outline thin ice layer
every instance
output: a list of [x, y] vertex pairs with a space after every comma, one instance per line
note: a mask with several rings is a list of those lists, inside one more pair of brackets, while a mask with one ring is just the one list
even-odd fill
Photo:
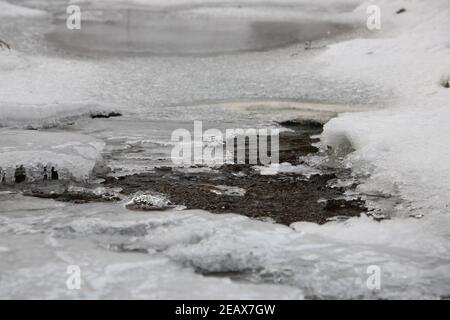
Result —
[[104, 142], [88, 136], [80, 134], [63, 132], [48, 132], [24, 130], [6, 130], [1, 130], [0, 163], [0, 167], [5, 174], [6, 182], [14, 182], [15, 167], [23, 165], [26, 171], [29, 180], [36, 180], [43, 179], [44, 175], [44, 167], [47, 167], [49, 179], [51, 167], [59, 171], [59, 178], [64, 179], [69, 179], [74, 178], [79, 180], [83, 180], [88, 178], [95, 165], [101, 158], [101, 151], [104, 146]]

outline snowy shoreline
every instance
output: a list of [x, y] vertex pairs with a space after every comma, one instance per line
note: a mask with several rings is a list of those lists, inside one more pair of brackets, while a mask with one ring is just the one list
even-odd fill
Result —
[[[399, 208], [399, 212], [407, 210], [417, 210], [423, 214], [445, 213], [449, 205], [450, 183], [450, 150], [449, 111], [450, 91], [442, 85], [442, 79], [448, 76], [450, 68], [450, 45], [448, 38], [450, 6], [447, 1], [377, 1], [382, 9], [383, 28], [370, 39], [356, 39], [332, 46], [320, 59], [334, 59], [327, 72], [342, 77], [360, 78], [383, 82], [395, 89], [396, 102], [384, 110], [363, 113], [345, 114], [326, 123], [322, 143], [337, 149], [350, 145], [355, 151], [347, 157], [347, 165], [357, 174], [370, 176], [360, 188], [365, 193], [392, 193], [403, 199], [406, 203], [410, 203], [409, 208]], [[406, 8], [406, 12], [397, 15], [396, 11], [401, 8]], [[355, 12], [364, 12], [366, 5], [362, 5]], [[352, 58], [337, 60], [338, 56], [347, 56]]]

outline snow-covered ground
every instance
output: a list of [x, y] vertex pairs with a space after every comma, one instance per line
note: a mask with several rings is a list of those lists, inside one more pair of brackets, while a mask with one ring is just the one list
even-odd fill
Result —
[[[322, 0], [313, 2], [328, 16], [347, 21], [359, 28], [352, 37], [321, 50], [298, 54], [303, 45], [269, 51], [227, 56], [196, 58], [109, 58], [105, 61], [62, 56], [42, 45], [42, 39], [34, 35], [22, 35], [25, 44], [13, 44], [13, 51], [0, 50], [0, 126], [23, 127], [52, 122], [89, 114], [91, 108], [121, 108], [130, 123], [137, 114], [140, 121], [183, 117], [181, 104], [190, 105], [197, 101], [250, 98], [312, 100], [356, 106], [366, 103], [381, 110], [345, 113], [327, 122], [322, 138], [323, 147], [330, 146], [339, 153], [353, 151], [346, 155], [345, 162], [360, 183], [359, 192], [396, 199], [395, 206], [388, 210], [393, 219], [380, 222], [364, 217], [320, 225], [298, 222], [290, 228], [233, 215], [215, 215], [197, 211], [148, 214], [131, 213], [118, 204], [71, 205], [7, 194], [0, 194], [0, 297], [125, 298], [309, 298], [437, 298], [450, 296], [450, 221], [448, 210], [450, 199], [450, 90], [441, 85], [450, 75], [450, 3], [446, 0], [391, 0], [359, 1]], [[99, 155], [102, 144], [96, 140], [108, 134], [119, 137], [121, 132], [91, 124], [75, 128], [81, 137], [70, 136], [81, 145], [63, 145], [61, 150], [83, 150], [82, 158], [91, 161]], [[19, 157], [32, 153], [26, 143], [21, 152], [11, 143], [25, 139], [21, 129], [2, 128], [10, 133], [0, 136], [3, 166], [16, 164]], [[0, 18], [14, 16], [16, 25], [37, 23], [42, 29], [51, 28], [41, 11], [30, 11], [1, 1]], [[81, 291], [68, 291], [65, 286], [66, 268], [70, 264], [81, 265], [84, 283]], [[365, 31], [368, 5], [379, 4], [381, 11], [381, 30]], [[267, 16], [267, 1], [250, 0], [237, 2], [245, 7], [245, 15]], [[372, 291], [366, 287], [367, 268], [375, 264], [381, 269], [381, 289]], [[196, 14], [220, 14], [216, 5], [226, 6], [227, 1], [208, 1], [206, 8], [197, 0]], [[164, 2], [138, 0], [128, 1], [104, 0], [112, 6], [135, 4], [153, 7]], [[209, 104], [191, 109], [212, 119], [215, 113]], [[20, 4], [34, 3], [44, 11], [46, 1], [24, 1]], [[223, 14], [232, 15], [237, 12], [234, 1]], [[144, 127], [137, 125], [140, 139], [152, 139], [144, 134]], [[170, 5], [188, 7], [187, 1], [173, 0]], [[286, 8], [308, 1], [283, 1]], [[0, 31], [17, 33], [1, 23]], [[351, 12], [327, 9], [332, 8], [353, 8]], [[54, 151], [51, 158], [68, 153]], [[39, 108], [43, 111], [39, 117], [32, 115]], [[160, 107], [165, 105], [177, 105], [174, 109]], [[396, 14], [399, 8], [405, 8], [407, 12]], [[71, 1], [81, 4], [92, 1]], [[231, 112], [230, 117], [241, 118]], [[41, 146], [39, 141], [31, 149]]]
[[2, 1], [1, 3], [0, 1], [0, 16], [3, 17], [30, 17], [43, 15], [47, 14], [45, 13], [47, 12], [34, 9], [27, 8], [22, 6], [18, 6], [7, 2]]
[[[335, 45], [318, 58], [330, 62], [325, 72], [338, 79], [345, 78], [368, 80], [374, 83], [382, 83], [394, 89], [398, 98], [395, 103], [385, 105], [387, 109], [382, 111], [348, 114], [332, 120], [326, 125], [322, 143], [338, 148], [350, 144], [356, 151], [348, 156], [347, 163], [354, 170], [355, 174], [371, 175], [360, 187], [366, 193], [381, 193], [398, 195], [403, 201], [399, 207], [407, 206], [407, 211], [414, 210], [426, 215], [435, 214], [447, 214], [450, 203], [450, 135], [450, 91], [442, 85], [444, 79], [448, 80], [450, 68], [450, 20], [450, 6], [448, 1], [380, 1], [382, 24], [382, 28], [373, 38], [352, 40]], [[365, 12], [366, 6], [362, 5], [354, 11], [361, 14]], [[396, 15], [398, 8], [408, 8], [404, 14]]]

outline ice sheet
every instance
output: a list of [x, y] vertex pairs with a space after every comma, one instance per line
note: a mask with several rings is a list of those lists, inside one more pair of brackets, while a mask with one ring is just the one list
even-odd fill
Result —
[[[297, 223], [290, 227], [250, 219], [239, 215], [225, 214], [218, 215], [200, 211], [183, 211], [145, 212], [127, 211], [122, 204], [90, 204], [79, 206], [58, 203], [48, 200], [25, 198], [19, 195], [0, 195], [3, 205], [0, 217], [0, 236], [2, 244], [0, 267], [2, 271], [0, 296], [68, 298], [214, 298], [274, 298], [278, 299], [325, 298], [438, 298], [447, 296], [450, 291], [448, 241], [449, 220], [415, 219], [385, 221], [380, 223], [368, 218], [353, 218], [344, 223], [331, 223], [321, 226], [309, 223]], [[82, 289], [77, 291], [67, 290], [65, 272], [68, 265], [79, 265], [82, 272]], [[366, 284], [368, 277], [367, 268], [373, 265], [381, 267], [381, 290], [369, 290]]]
[[71, 179], [84, 180], [88, 179], [96, 163], [101, 160], [101, 152], [104, 146], [104, 142], [88, 136], [80, 134], [64, 132], [48, 132], [24, 130], [0, 130], [0, 131], [1, 137], [0, 156], [0, 168], [2, 168], [2, 175], [6, 171], [6, 182], [10, 183], [14, 182], [14, 175], [16, 167], [22, 165], [25, 167], [29, 181], [38, 180], [42, 180], [44, 175], [43, 170], [46, 165], [49, 175], [52, 166], [59, 171], [59, 179]]

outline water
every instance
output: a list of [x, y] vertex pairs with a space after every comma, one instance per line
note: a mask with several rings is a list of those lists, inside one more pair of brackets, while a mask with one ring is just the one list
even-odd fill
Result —
[[[0, 193], [0, 298], [369, 298], [436, 298], [449, 296], [449, 220], [429, 216], [422, 219], [395, 219], [379, 223], [366, 218], [330, 223], [324, 226], [302, 223], [289, 227], [253, 220], [237, 215], [216, 215], [200, 211], [131, 212], [124, 208], [124, 203], [77, 205], [27, 197], [18, 194]], [[336, 35], [339, 26], [325, 19], [315, 7], [310, 10], [319, 20], [305, 22], [301, 12], [287, 21], [266, 17], [212, 18], [180, 10], [166, 12], [141, 10], [126, 5], [116, 9], [91, 5], [89, 19], [81, 33], [70, 33], [62, 27], [61, 16], [67, 1], [27, 1], [17, 3], [32, 3], [51, 12], [52, 19], [29, 19], [15, 18], [0, 26], [1, 34], [13, 40], [16, 47], [26, 54], [27, 67], [3, 73], [0, 79], [0, 104], [5, 105], [60, 106], [73, 101], [87, 107], [94, 103], [121, 110], [124, 117], [111, 119], [79, 119], [75, 124], [46, 130], [45, 134], [58, 133], [59, 138], [68, 131], [102, 140], [106, 143], [103, 155], [106, 162], [118, 172], [133, 172], [169, 163], [170, 133], [177, 128], [191, 128], [194, 120], [203, 120], [205, 128], [263, 127], [276, 125], [272, 120], [286, 120], [298, 113], [298, 101], [334, 102], [336, 111], [344, 105], [379, 100], [386, 90], [359, 82], [338, 82], [330, 75], [321, 75], [312, 60], [319, 50], [305, 51], [303, 41]], [[68, 265], [78, 265], [82, 272], [82, 289], [73, 291], [66, 289]], [[372, 291], [366, 286], [367, 268], [372, 265], [381, 267], [381, 289]], [[292, 7], [261, 5], [261, 9], [282, 17], [295, 12]], [[256, 101], [261, 101], [245, 109], [238, 102]], [[331, 38], [315, 41], [324, 46]], [[276, 101], [286, 102], [275, 108]]]
[[84, 22], [81, 30], [77, 31], [68, 30], [65, 26], [65, 19], [58, 20], [55, 30], [48, 35], [49, 40], [54, 42], [68, 51], [74, 51], [85, 54], [99, 52], [106, 54], [140, 54], [165, 56], [204, 55], [213, 55], [236, 52], [266, 50], [280, 47], [299, 42], [315, 40], [336, 35], [350, 28], [345, 25], [335, 24], [325, 21], [308, 21], [294, 22], [279, 20], [269, 21], [244, 18], [196, 16], [189, 15], [184, 12], [157, 12], [146, 10], [130, 9], [126, 10], [116, 10], [112, 12], [101, 10], [99, 15], [91, 11], [85, 14], [112, 18]]

